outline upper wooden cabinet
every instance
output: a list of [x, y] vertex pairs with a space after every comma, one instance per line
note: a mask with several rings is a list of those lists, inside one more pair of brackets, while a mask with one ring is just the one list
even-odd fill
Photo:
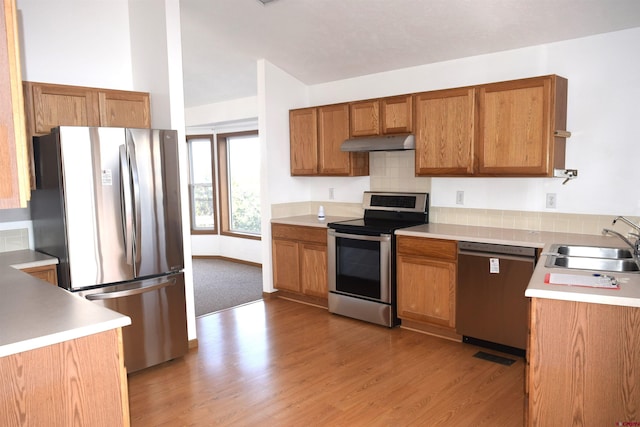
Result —
[[98, 96], [100, 119], [100, 126], [113, 127], [144, 128], [151, 128], [150, 103], [149, 93], [138, 92], [107, 90], [99, 90]]
[[47, 134], [55, 127], [60, 125], [77, 126], [99, 126], [99, 114], [97, 92], [91, 88], [67, 86], [51, 84], [24, 82], [25, 98], [25, 105], [27, 117], [28, 130], [31, 136]]
[[14, 0], [3, 0], [0, 12], [0, 91], [1, 95], [0, 100], [0, 209], [16, 208], [25, 207], [30, 195], [29, 189], [28, 150], [25, 132], [23, 95], [21, 88], [21, 77], [16, 6]]
[[382, 117], [382, 135], [404, 133], [411, 133], [413, 130], [413, 108], [412, 95], [402, 95], [400, 96], [388, 97], [380, 100]]
[[[150, 98], [148, 93], [43, 83], [24, 81], [23, 86], [26, 117], [27, 141], [31, 141], [34, 136], [49, 134], [51, 129], [58, 126], [93, 126], [116, 127], [151, 128]], [[28, 154], [30, 165], [31, 188], [34, 188], [32, 148], [28, 143]]]
[[415, 169], [417, 175], [460, 176], [473, 174], [474, 168], [473, 161], [475, 142], [475, 88], [460, 88], [415, 94], [415, 108], [416, 112], [415, 135], [416, 140]]
[[567, 79], [552, 75], [483, 85], [415, 94], [416, 124], [416, 175], [428, 176], [529, 176], [552, 177], [555, 169], [565, 168], [565, 139], [562, 135], [556, 136], [555, 131], [566, 131]]
[[403, 95], [379, 99], [355, 102], [350, 104], [350, 137], [373, 136], [394, 134], [409, 133], [413, 131], [413, 118], [412, 95]]
[[553, 136], [556, 130], [566, 131], [567, 80], [554, 75], [485, 85], [479, 87], [478, 92], [479, 116], [478, 149], [478, 175], [553, 176], [554, 168], [565, 168], [565, 138]]
[[59, 126], [96, 126], [150, 128], [151, 124], [150, 113], [150, 101], [148, 93], [52, 84], [31, 82], [24, 82], [25, 102], [28, 130], [31, 136], [46, 134], [50, 132], [52, 128]]
[[291, 110], [289, 114], [290, 138], [290, 153], [291, 175], [316, 175], [318, 172], [318, 147], [317, 108], [314, 107], [295, 110]]
[[414, 133], [416, 141], [415, 158], [415, 172], [417, 176], [474, 176], [553, 177], [555, 169], [565, 169], [566, 127], [568, 81], [556, 74], [504, 82], [434, 91], [295, 110], [290, 110], [291, 154], [291, 175], [323, 175], [352, 176], [368, 174], [368, 153], [340, 153], [340, 144], [348, 138]]
[[349, 136], [349, 105], [345, 103], [293, 110], [290, 111], [290, 151], [291, 175], [357, 176], [368, 175], [368, 153], [357, 153], [341, 152], [340, 146]]
[[351, 116], [350, 123], [350, 137], [373, 136], [380, 135], [380, 105], [379, 100], [368, 100], [366, 101], [354, 102], [350, 104], [350, 112]]

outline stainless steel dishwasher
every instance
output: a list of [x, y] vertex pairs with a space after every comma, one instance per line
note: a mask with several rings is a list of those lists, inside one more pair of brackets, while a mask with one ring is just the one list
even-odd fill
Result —
[[458, 251], [458, 281], [456, 315], [456, 332], [463, 336], [463, 341], [515, 354], [523, 355], [526, 348], [528, 325], [528, 301], [524, 294], [534, 269], [536, 260], [536, 248], [502, 245], [472, 242], [459, 242]]

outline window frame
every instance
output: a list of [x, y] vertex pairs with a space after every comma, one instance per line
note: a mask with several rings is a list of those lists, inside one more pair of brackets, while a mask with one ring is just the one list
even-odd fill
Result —
[[[199, 134], [195, 135], [186, 135], [189, 173], [189, 182], [188, 186], [190, 213], [190, 223], [191, 235], [215, 235], [219, 234], [219, 227], [217, 211], [218, 207], [217, 198], [218, 188], [216, 176], [216, 168], [215, 149], [214, 138], [212, 134]], [[197, 139], [208, 139], [210, 144], [211, 160], [211, 165], [210, 165], [212, 181], [212, 191], [213, 215], [214, 227], [210, 229], [194, 228], [194, 195], [192, 179], [192, 168], [191, 149], [189, 144], [190, 140], [194, 140]]]
[[219, 202], [220, 210], [220, 219], [219, 234], [221, 235], [254, 240], [262, 240], [262, 236], [254, 234], [238, 232], [230, 229], [229, 189], [227, 155], [227, 138], [246, 136], [252, 135], [259, 136], [258, 130], [251, 130], [245, 131], [217, 134], [217, 150]]

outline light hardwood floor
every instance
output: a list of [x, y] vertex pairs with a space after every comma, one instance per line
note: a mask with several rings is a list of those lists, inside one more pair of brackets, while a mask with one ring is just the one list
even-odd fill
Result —
[[232, 425], [247, 426], [522, 426], [524, 405], [524, 360], [520, 358], [510, 367], [472, 357], [480, 348], [398, 328], [390, 329], [331, 314], [324, 309], [275, 298], [198, 318], [197, 323], [199, 347], [182, 358], [130, 375], [129, 380], [130, 408], [132, 426]]

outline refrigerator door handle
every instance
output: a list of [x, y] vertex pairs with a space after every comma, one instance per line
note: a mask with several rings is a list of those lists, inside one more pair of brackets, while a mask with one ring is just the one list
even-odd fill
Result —
[[134, 218], [133, 224], [135, 241], [134, 244], [136, 249], [134, 251], [135, 257], [134, 274], [137, 275], [138, 273], [141, 260], [142, 247], [141, 224], [142, 224], [141, 215], [140, 186], [139, 174], [136, 157], [135, 145], [130, 139], [128, 142], [130, 164], [130, 168], [132, 179], [133, 188]]
[[121, 191], [122, 227], [123, 237], [125, 249], [126, 264], [133, 265], [133, 243], [132, 239], [133, 233], [133, 226], [132, 222], [133, 218], [131, 202], [132, 200], [130, 182], [131, 184], [131, 179], [128, 164], [125, 145], [121, 145], [119, 148], [120, 161]]
[[170, 286], [176, 285], [176, 278], [172, 278], [167, 280], [162, 279], [156, 282], [151, 285], [138, 288], [119, 291], [101, 293], [93, 294], [86, 295], [86, 299], [91, 300], [103, 300], [119, 298], [140, 294], [164, 288]]

